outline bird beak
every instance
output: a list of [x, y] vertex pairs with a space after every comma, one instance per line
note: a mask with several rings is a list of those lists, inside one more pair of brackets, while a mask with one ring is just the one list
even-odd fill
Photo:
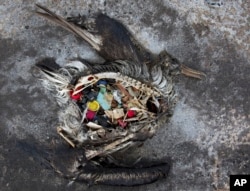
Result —
[[186, 76], [195, 78], [200, 79], [202, 79], [206, 76], [205, 73], [201, 72], [197, 70], [192, 69], [182, 64], [181, 65], [180, 70], [181, 68], [181, 73], [185, 75]]

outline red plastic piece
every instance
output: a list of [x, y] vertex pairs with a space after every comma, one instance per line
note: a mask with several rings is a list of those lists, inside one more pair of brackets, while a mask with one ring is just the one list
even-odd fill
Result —
[[128, 110], [127, 113], [127, 117], [130, 118], [137, 116], [136, 115], [136, 111], [132, 110]]
[[95, 117], [96, 113], [94, 111], [88, 110], [86, 114], [86, 118], [89, 120], [93, 120]]
[[[74, 91], [72, 89], [70, 92], [70, 95], [71, 99], [78, 101], [80, 100], [82, 96], [82, 92], [76, 93], [78, 94], [73, 95]], [[75, 91], [76, 91], [82, 88], [83, 87], [78, 87]]]
[[125, 122], [121, 119], [119, 119], [117, 120], [119, 125], [124, 128], [127, 126], [127, 122]]

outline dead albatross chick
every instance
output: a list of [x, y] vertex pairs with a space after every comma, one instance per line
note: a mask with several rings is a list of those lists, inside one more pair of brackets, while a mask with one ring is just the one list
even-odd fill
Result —
[[[203, 73], [189, 68], [183, 65], [164, 51], [158, 55], [154, 55], [138, 43], [123, 25], [119, 22], [101, 13], [97, 15], [89, 20], [82, 16], [65, 19], [40, 5], [36, 5], [45, 12], [37, 12], [37, 14], [60, 25], [89, 43], [95, 51], [106, 60], [105, 63], [88, 63], [86, 60], [70, 62], [61, 67], [47, 59], [40, 61], [37, 65], [43, 75], [42, 80], [44, 86], [52, 92], [60, 107], [58, 115], [59, 123], [57, 130], [59, 135], [68, 143], [73, 147], [81, 148], [84, 152], [84, 160], [80, 165], [84, 168], [79, 169], [75, 172], [75, 176], [68, 176], [64, 174], [65, 177], [70, 177], [74, 180], [81, 179], [89, 183], [99, 184], [122, 185], [129, 186], [149, 183], [157, 180], [167, 175], [169, 168], [168, 164], [138, 168], [132, 168], [128, 169], [118, 168], [89, 167], [87, 164], [94, 161], [97, 162], [103, 161], [117, 153], [128, 151], [129, 148], [136, 147], [155, 134], [161, 125], [162, 118], [167, 119], [172, 112], [177, 99], [174, 89], [173, 78], [176, 74], [183, 74], [189, 77], [201, 79], [204, 75]], [[89, 26], [90, 20], [94, 22]]]

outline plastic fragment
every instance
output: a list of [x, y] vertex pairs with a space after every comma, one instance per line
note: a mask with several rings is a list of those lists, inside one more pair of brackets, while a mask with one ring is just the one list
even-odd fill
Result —
[[[77, 87], [76, 91], [72, 90], [70, 93], [71, 99], [76, 100], [84, 116], [82, 122], [86, 121], [90, 122], [87, 126], [92, 129], [116, 127], [117, 125], [123, 128], [127, 127], [131, 123], [135, 122], [139, 122], [149, 117], [143, 112], [151, 112], [156, 113], [157, 109], [154, 103], [159, 100], [157, 100], [148, 95], [141, 94], [141, 91], [136, 88], [132, 86], [127, 86], [122, 84], [118, 81], [110, 81], [105, 79], [101, 79], [91, 86], [87, 87], [79, 93], [75, 92], [83, 87]], [[96, 126], [91, 125], [95, 124]]]
[[95, 101], [91, 101], [87, 103], [87, 106], [89, 110], [94, 111], [94, 112], [99, 110], [100, 106], [98, 102], [94, 100]]
[[123, 121], [122, 119], [118, 119], [118, 124], [123, 128], [125, 128], [127, 126], [127, 122]]
[[106, 86], [108, 84], [106, 80], [99, 80], [97, 83], [98, 86]]
[[105, 86], [100, 86], [100, 93], [104, 94], [108, 91], [107, 90]]
[[100, 91], [97, 97], [97, 100], [101, 106], [104, 110], [109, 110], [111, 106], [107, 100], [106, 99], [105, 95], [102, 93]]
[[88, 110], [86, 114], [86, 118], [89, 120], [93, 120], [95, 118], [96, 114], [94, 111]]
[[[81, 100], [82, 96], [82, 92], [80, 92], [76, 94], [74, 94], [74, 90], [72, 90], [69, 92], [70, 94], [71, 99], [78, 101]], [[80, 87], [75, 90], [76, 91], [82, 88], [83, 87]]]
[[102, 128], [102, 126], [92, 122], [88, 122], [86, 125], [86, 126], [92, 128], [90, 129], [96, 130]]
[[121, 96], [118, 91], [119, 90], [114, 90], [113, 93], [114, 100], [115, 100], [120, 104], [122, 104], [121, 97]]
[[125, 115], [123, 110], [121, 107], [120, 109], [108, 110], [105, 111], [105, 113], [109, 118], [114, 119], [118, 119], [124, 117], [124, 115]]
[[137, 116], [136, 115], [136, 111], [132, 110], [128, 110], [127, 113], [127, 117], [130, 118]]

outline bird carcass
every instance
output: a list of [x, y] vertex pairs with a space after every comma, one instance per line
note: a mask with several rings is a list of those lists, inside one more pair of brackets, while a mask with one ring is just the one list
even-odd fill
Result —
[[[39, 68], [43, 75], [42, 79], [45, 87], [51, 90], [60, 108], [58, 116], [59, 122], [57, 129], [58, 134], [70, 145], [75, 148], [80, 148], [84, 150], [84, 156], [87, 161], [94, 161], [107, 158], [118, 152], [125, 151], [129, 148], [137, 146], [153, 136], [162, 125], [162, 121], [171, 116], [176, 100], [176, 96], [173, 84], [173, 77], [177, 74], [181, 73], [187, 76], [198, 78], [202, 77], [203, 73], [191, 69], [183, 65], [164, 51], [158, 55], [154, 55], [138, 43], [121, 23], [101, 13], [90, 19], [81, 16], [64, 19], [41, 5], [37, 5], [44, 12], [37, 12], [37, 14], [60, 25], [89, 43], [96, 52], [105, 59], [105, 63], [90, 63], [85, 60], [77, 60], [71, 61], [60, 67], [52, 59], [44, 59], [36, 64]], [[122, 185], [132, 185], [150, 183], [166, 175], [169, 169], [165, 167], [139, 168], [134, 168], [134, 170], [128, 170], [120, 169], [120, 176], [119, 182], [115, 181], [116, 176], [101, 174], [102, 179], [96, 180], [97, 176], [93, 175], [91, 181], [95, 183], [100, 183]], [[83, 177], [86, 171], [82, 170], [76, 177]], [[114, 172], [119, 174], [119, 170]], [[89, 178], [86, 174], [85, 179]], [[133, 179], [139, 180], [133, 182]]]

